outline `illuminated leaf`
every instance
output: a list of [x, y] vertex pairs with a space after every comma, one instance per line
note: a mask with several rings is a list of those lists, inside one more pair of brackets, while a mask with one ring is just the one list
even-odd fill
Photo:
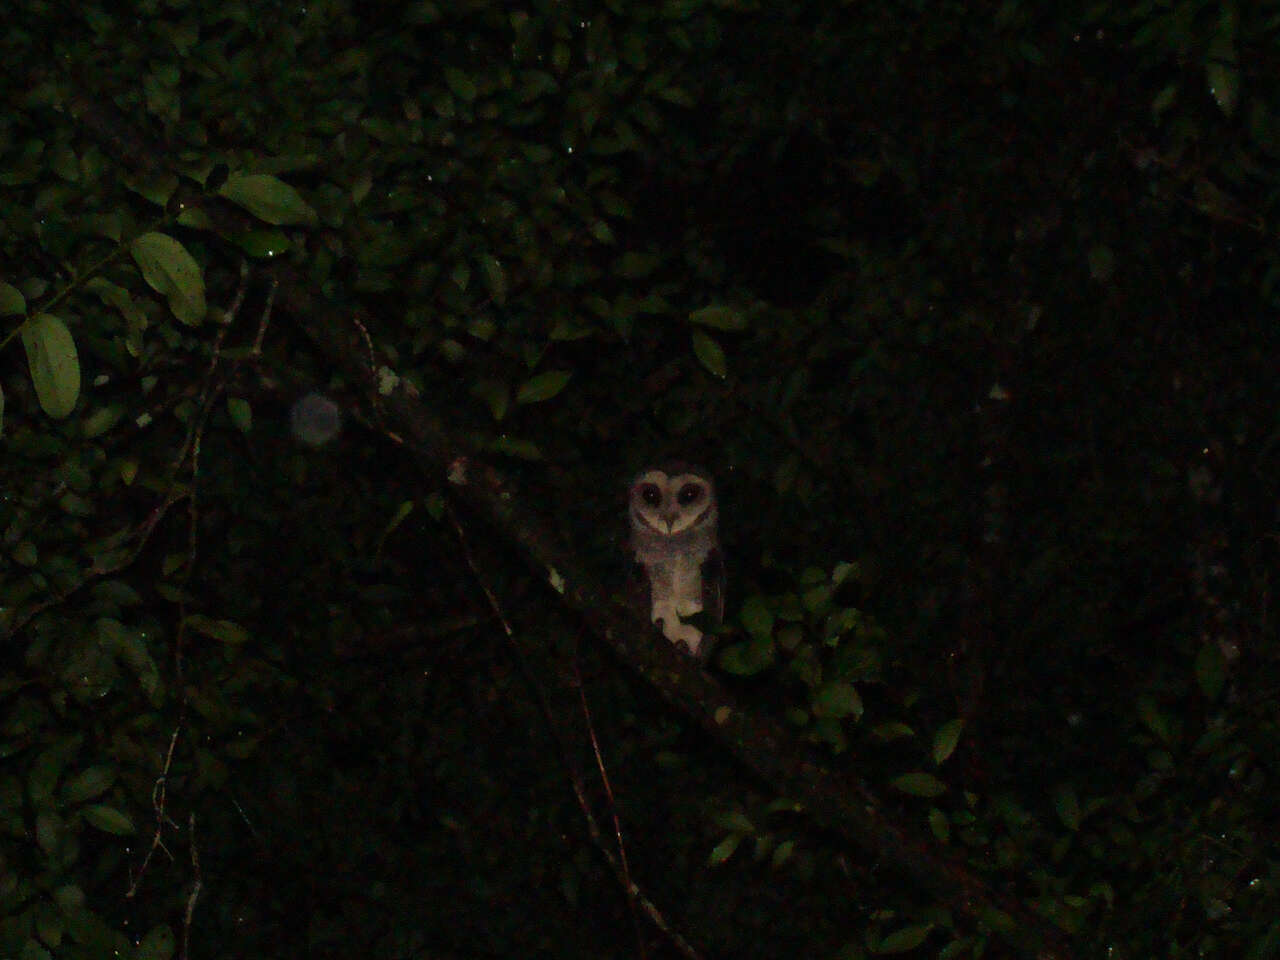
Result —
[[457, 68], [447, 67], [444, 71], [444, 78], [451, 91], [462, 100], [468, 102], [474, 101], [478, 92], [475, 82], [465, 73]]
[[1079, 829], [1081, 821], [1081, 810], [1078, 797], [1074, 787], [1068, 783], [1057, 788], [1054, 795], [1054, 805], [1060, 819], [1068, 829], [1075, 831]]
[[924, 923], [905, 927], [885, 937], [874, 951], [879, 954], [891, 954], [904, 953], [915, 949], [920, 946], [935, 926], [931, 923]]
[[232, 172], [218, 190], [219, 195], [243, 208], [265, 222], [276, 226], [290, 224], [314, 225], [319, 221], [316, 212], [302, 197], [295, 188], [276, 177], [270, 175]]
[[562, 391], [571, 379], [572, 371], [558, 370], [544, 372], [529, 379], [518, 388], [516, 396], [517, 404], [528, 404], [546, 401], [554, 397]]
[[176, 946], [175, 936], [169, 924], [159, 924], [151, 929], [133, 951], [133, 960], [168, 960], [173, 956]]
[[113, 404], [98, 409], [84, 419], [82, 426], [83, 435], [90, 440], [108, 431], [120, 421], [126, 412], [124, 406], [119, 404]]
[[26, 314], [26, 302], [21, 292], [10, 284], [0, 281], [0, 316]]
[[963, 719], [957, 718], [943, 724], [935, 734], [933, 746], [933, 758], [935, 763], [940, 765], [951, 755], [958, 743], [964, 724]]
[[690, 313], [688, 318], [692, 323], [711, 328], [729, 331], [745, 329], [746, 325], [746, 319], [740, 312], [733, 308], [724, 306], [708, 306]]
[[902, 775], [892, 780], [891, 785], [899, 791], [913, 796], [926, 797], [936, 797], [946, 792], [946, 785], [936, 777], [926, 772], [915, 772]]
[[849, 716], [860, 717], [863, 711], [862, 700], [857, 690], [852, 684], [842, 681], [837, 681], [825, 685], [816, 692], [813, 699], [813, 711], [816, 716], [837, 719]]
[[724, 862], [730, 858], [737, 849], [743, 838], [742, 834], [734, 833], [729, 835], [714, 848], [708, 858], [708, 864], [713, 866]]
[[181, 243], [162, 233], [152, 232], [139, 237], [131, 244], [131, 252], [149, 286], [166, 297], [171, 310], [181, 322], [193, 326], [203, 321], [206, 313], [205, 288], [200, 267]]
[[63, 419], [74, 409], [80, 390], [80, 369], [78, 356], [74, 340], [64, 321], [51, 314], [38, 314], [21, 327], [21, 336], [28, 360], [29, 370], [41, 408], [53, 419]]
[[701, 330], [695, 330], [692, 334], [692, 342], [695, 355], [704, 368], [713, 375], [722, 379], [727, 376], [727, 363], [723, 349], [715, 340]]
[[92, 805], [84, 808], [82, 812], [86, 821], [98, 829], [110, 833], [120, 835], [127, 835], [135, 833], [135, 827], [127, 816], [115, 808], [107, 805]]
[[233, 424], [243, 433], [248, 433], [252, 426], [252, 408], [249, 402], [243, 398], [228, 396], [227, 401], [228, 414]]
[[241, 626], [233, 621], [222, 619], [215, 619], [202, 615], [189, 615], [184, 622], [187, 627], [201, 634], [229, 644], [243, 644], [250, 639], [249, 633]]
[[116, 767], [109, 765], [98, 765], [88, 768], [66, 782], [61, 791], [63, 801], [70, 805], [78, 804], [101, 794], [113, 785], [117, 776]]
[[505, 270], [499, 260], [494, 256], [487, 254], [480, 257], [480, 264], [487, 288], [493, 301], [500, 306], [506, 302], [507, 282]]
[[772, 612], [764, 598], [758, 595], [753, 595], [747, 599], [743, 606], [740, 619], [745, 630], [752, 636], [756, 638], [767, 638], [772, 634], [774, 619]]

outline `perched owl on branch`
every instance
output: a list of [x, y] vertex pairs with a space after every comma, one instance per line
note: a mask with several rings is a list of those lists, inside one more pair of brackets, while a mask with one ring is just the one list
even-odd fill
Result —
[[718, 538], [718, 508], [714, 485], [705, 471], [682, 463], [642, 470], [630, 483], [628, 507], [633, 557], [648, 588], [648, 607], [652, 619], [668, 640], [702, 662], [709, 658], [713, 644], [698, 628], [682, 619], [704, 612], [717, 624], [723, 619], [724, 597], [724, 569]]

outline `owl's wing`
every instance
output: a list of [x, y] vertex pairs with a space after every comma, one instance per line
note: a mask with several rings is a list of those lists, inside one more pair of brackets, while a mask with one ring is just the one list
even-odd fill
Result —
[[649, 621], [652, 605], [651, 587], [647, 569], [638, 561], [633, 558], [629, 566], [629, 572], [626, 591], [629, 604], [637, 610], [642, 612], [645, 620]]
[[[726, 585], [726, 578], [722, 552], [718, 547], [714, 547], [707, 555], [702, 565], [701, 572], [703, 611], [717, 628], [723, 622], [724, 616]], [[715, 638], [709, 636], [704, 639], [700, 659], [704, 661], [710, 657]]]

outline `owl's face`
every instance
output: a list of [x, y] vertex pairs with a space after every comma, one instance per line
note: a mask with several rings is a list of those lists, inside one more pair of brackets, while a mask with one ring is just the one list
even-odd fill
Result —
[[648, 530], [663, 536], [673, 536], [689, 530], [713, 526], [717, 520], [717, 505], [713, 483], [702, 473], [688, 468], [669, 473], [659, 468], [651, 468], [640, 473], [631, 483], [629, 501], [629, 514], [633, 528]]

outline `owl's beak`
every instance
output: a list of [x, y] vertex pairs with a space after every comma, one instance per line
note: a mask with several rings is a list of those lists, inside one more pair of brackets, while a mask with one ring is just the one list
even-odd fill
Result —
[[668, 534], [674, 531], [674, 525], [679, 514], [675, 511], [665, 511], [661, 516], [666, 525]]

